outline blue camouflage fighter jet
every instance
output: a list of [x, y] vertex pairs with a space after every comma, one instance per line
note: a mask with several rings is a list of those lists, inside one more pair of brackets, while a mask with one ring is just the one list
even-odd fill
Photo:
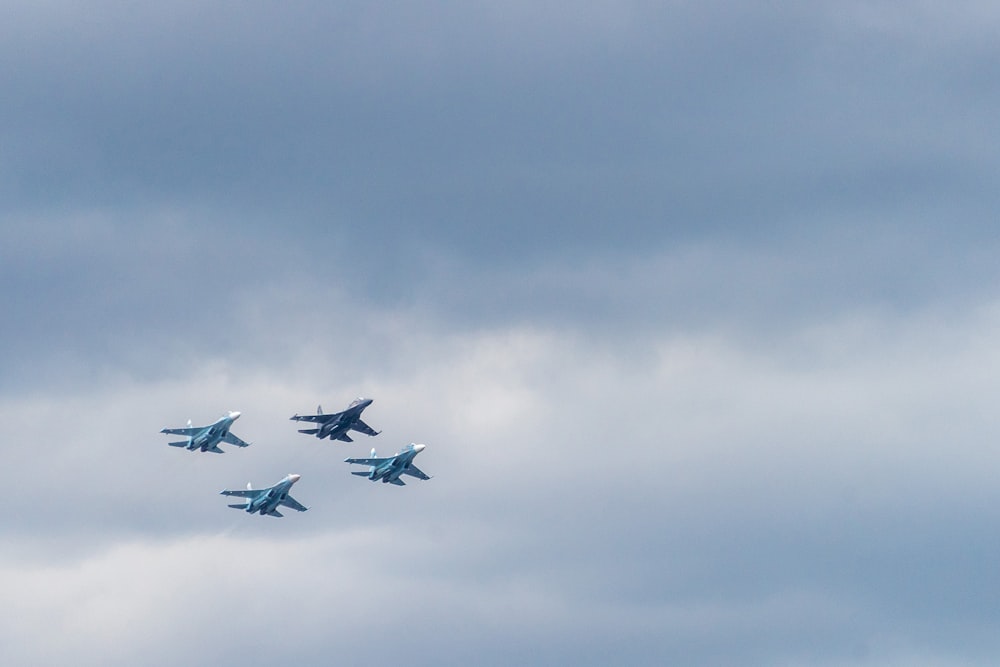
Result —
[[284, 516], [276, 509], [280, 505], [302, 512], [308, 509], [288, 494], [290, 489], [301, 477], [299, 474], [289, 474], [273, 486], [255, 490], [249, 482], [245, 490], [221, 490], [221, 495], [242, 497], [247, 499], [245, 503], [229, 504], [229, 508], [242, 509], [251, 514], [256, 513], [277, 517]]
[[318, 424], [317, 428], [305, 429], [299, 429], [300, 433], [315, 435], [319, 439], [327, 438], [347, 442], [354, 442], [347, 432], [353, 430], [372, 436], [380, 434], [360, 419], [361, 414], [373, 401], [372, 399], [358, 398], [351, 403], [345, 411], [334, 413], [324, 414], [322, 406], [318, 406], [316, 415], [301, 415], [295, 414], [289, 420], [312, 422]]
[[403, 473], [424, 480], [431, 479], [412, 463], [415, 456], [425, 449], [425, 444], [411, 444], [393, 456], [380, 458], [376, 456], [375, 449], [371, 449], [371, 458], [346, 458], [345, 462], [370, 466], [369, 471], [352, 471], [352, 475], [365, 476], [372, 481], [380, 480], [384, 483], [389, 483], [400, 486], [406, 485], [400, 478]]
[[224, 453], [218, 446], [220, 442], [223, 442], [241, 447], [246, 447], [250, 445], [229, 431], [233, 423], [242, 414], [237, 411], [232, 411], [215, 422], [207, 426], [199, 427], [193, 427], [189, 419], [186, 428], [173, 429], [163, 428], [160, 433], [187, 436], [186, 440], [167, 443], [172, 447], [183, 447], [191, 451], [198, 450], [203, 452]]

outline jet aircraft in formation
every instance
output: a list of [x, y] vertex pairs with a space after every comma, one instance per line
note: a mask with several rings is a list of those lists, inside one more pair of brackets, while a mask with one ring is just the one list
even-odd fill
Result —
[[353, 475], [365, 476], [372, 481], [380, 480], [384, 483], [390, 483], [400, 486], [406, 485], [400, 478], [403, 473], [424, 480], [431, 479], [412, 463], [415, 456], [425, 449], [425, 444], [411, 444], [398, 453], [389, 457], [377, 457], [375, 449], [371, 449], [371, 458], [346, 458], [345, 462], [370, 466], [369, 471], [352, 471]]
[[[363, 410], [373, 403], [372, 399], [358, 398], [342, 412], [324, 414], [321, 405], [315, 415], [294, 415], [291, 420], [317, 423], [317, 428], [301, 429], [301, 433], [314, 435], [318, 438], [353, 442], [347, 431], [354, 430], [372, 436], [380, 434], [360, 419]], [[261, 489], [253, 489], [250, 483], [245, 490], [222, 490], [221, 495], [244, 497], [246, 502], [228, 505], [229, 507], [263, 515], [283, 517], [277, 507], [284, 506], [302, 512], [308, 509], [289, 495], [290, 488], [302, 477], [297, 474], [290, 474], [274, 485]], [[185, 440], [167, 443], [171, 446], [223, 454], [218, 444], [226, 443], [246, 448], [249, 444], [230, 432], [233, 422], [241, 416], [240, 412], [232, 411], [208, 426], [193, 427], [189, 419], [186, 428], [162, 429], [160, 433], [184, 436]], [[366, 476], [371, 480], [405, 486], [400, 476], [405, 474], [424, 480], [431, 478], [413, 464], [414, 457], [425, 449], [425, 444], [411, 444], [391, 457], [377, 457], [375, 449], [371, 450], [371, 458], [347, 458], [346, 462], [370, 466], [368, 471], [352, 471], [354, 475]]]
[[243, 497], [247, 499], [245, 503], [229, 504], [231, 508], [242, 509], [251, 514], [256, 513], [278, 517], [284, 516], [276, 509], [281, 505], [303, 512], [309, 509], [289, 495], [290, 488], [302, 477], [298, 474], [290, 474], [274, 485], [263, 489], [254, 490], [249, 482], [246, 490], [224, 490], [219, 493], [222, 495]]
[[232, 411], [210, 425], [201, 427], [193, 427], [189, 419], [186, 428], [173, 429], [163, 428], [160, 433], [187, 436], [186, 440], [167, 443], [171, 446], [186, 448], [191, 451], [199, 450], [203, 452], [224, 453], [217, 445], [222, 442], [246, 448], [249, 444], [230, 432], [233, 422], [240, 417], [241, 413], [237, 411]]
[[352, 438], [348, 435], [348, 431], [353, 430], [372, 436], [380, 434], [361, 420], [361, 413], [372, 403], [372, 399], [358, 398], [351, 403], [346, 410], [337, 413], [323, 414], [322, 406], [318, 406], [316, 415], [300, 415], [296, 414], [290, 418], [291, 420], [318, 423], [318, 428], [300, 429], [299, 432], [314, 435], [320, 439], [328, 438], [332, 440], [340, 440], [346, 442], [353, 442]]

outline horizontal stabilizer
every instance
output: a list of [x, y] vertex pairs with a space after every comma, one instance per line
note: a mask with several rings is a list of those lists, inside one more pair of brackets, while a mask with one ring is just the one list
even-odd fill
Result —
[[246, 509], [249, 505], [249, 503], [241, 503], [239, 504], [229, 504], [228, 507], [238, 509]]
[[267, 514], [270, 516], [279, 517], [279, 518], [285, 516], [277, 510], [273, 510]]
[[188, 441], [181, 441], [177, 442], [172, 442], [168, 443], [169, 446], [176, 447], [186, 447], [190, 444], [189, 443]]
[[365, 471], [352, 471], [352, 473], [350, 474], [361, 476], [365, 476], [366, 478], [369, 474], [369, 472]]
[[207, 451], [209, 452], [221, 454], [225, 452], [217, 446], [219, 445], [216, 445], [211, 448], [203, 451]]
[[315, 434], [319, 432], [319, 429], [300, 429], [299, 431], [300, 433], [311, 434]]
[[353, 439], [350, 437], [345, 433], [337, 437], [337, 439], [346, 442], [353, 442]]

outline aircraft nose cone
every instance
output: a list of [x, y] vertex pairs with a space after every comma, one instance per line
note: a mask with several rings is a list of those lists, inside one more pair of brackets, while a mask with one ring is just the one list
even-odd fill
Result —
[[237, 411], [232, 411], [230, 412], [230, 416], [233, 420], [237, 419], [241, 416], [241, 412]]
[[298, 481], [301, 477], [301, 475], [297, 474], [290, 474], [289, 477], [290, 481], [294, 483]]
[[415, 444], [414, 446], [414, 450], [419, 453], [425, 449], [426, 445], [422, 444]]

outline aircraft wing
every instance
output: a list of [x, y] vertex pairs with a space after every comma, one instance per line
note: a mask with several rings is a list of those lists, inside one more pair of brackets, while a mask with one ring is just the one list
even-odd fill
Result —
[[325, 423], [338, 415], [323, 414], [309, 415], [299, 415], [295, 414], [290, 420]]
[[358, 431], [370, 436], [374, 436], [379, 434], [379, 432], [373, 429], [363, 421], [357, 418], [353, 423], [351, 428]]
[[349, 458], [345, 459], [345, 462], [372, 466], [377, 466], [390, 460], [395, 457], [384, 457], [380, 458]]
[[236, 490], [227, 490], [220, 491], [220, 495], [234, 496], [250, 498], [256, 498], [269, 489], [255, 490], [248, 489]]
[[202, 431], [203, 427], [189, 427], [174, 429], [165, 428], [161, 430], [161, 433], [186, 436], [190, 437]]
[[246, 447], [250, 445], [229, 431], [222, 440], [227, 443], [241, 447]]
[[431, 478], [424, 473], [418, 468], [415, 465], [411, 464], [408, 467], [403, 469], [402, 472], [409, 475], [416, 477], [422, 480], [427, 480]]
[[287, 495], [284, 500], [280, 501], [280, 505], [281, 504], [301, 512], [306, 511], [308, 508], [304, 506], [292, 497]]

